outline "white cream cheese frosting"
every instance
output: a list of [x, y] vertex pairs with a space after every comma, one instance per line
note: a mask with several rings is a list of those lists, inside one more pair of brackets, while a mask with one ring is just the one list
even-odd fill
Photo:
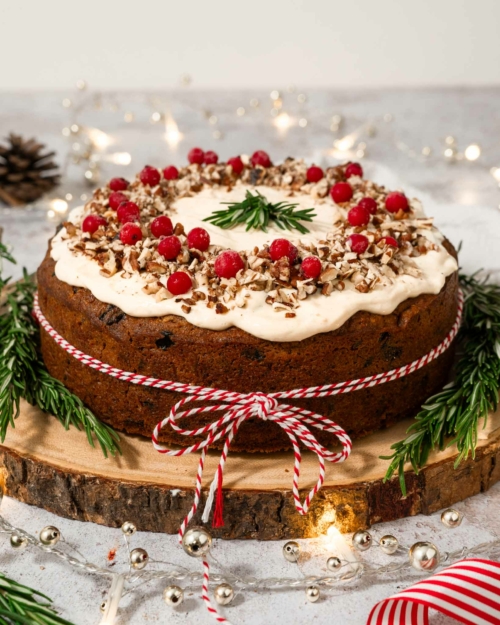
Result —
[[[72, 249], [65, 227], [54, 237], [51, 244], [51, 256], [55, 262], [55, 272], [58, 279], [72, 286], [87, 288], [99, 301], [114, 305], [132, 317], [157, 317], [171, 314], [181, 316], [195, 326], [218, 331], [235, 326], [261, 339], [285, 342], [302, 340], [319, 333], [335, 330], [359, 310], [384, 315], [392, 313], [402, 301], [424, 294], [437, 294], [443, 287], [447, 276], [457, 270], [457, 263], [442, 245], [444, 238], [436, 228], [430, 227], [421, 232], [436, 248], [412, 259], [418, 270], [418, 276], [404, 274], [395, 276], [390, 284], [378, 285], [366, 293], [359, 292], [349, 280], [343, 291], [334, 290], [328, 297], [318, 291], [300, 302], [293, 318], [286, 318], [266, 302], [267, 292], [242, 288], [246, 306], [230, 308], [225, 314], [216, 314], [214, 310], [203, 305], [193, 306], [187, 314], [183, 309], [182, 304], [173, 297], [157, 301], [143, 290], [146, 284], [145, 278], [137, 272], [124, 276], [119, 272], [109, 277], [102, 276], [99, 264], [92, 259]], [[226, 231], [202, 220], [214, 211], [221, 209], [221, 202], [242, 201], [249, 186], [238, 184], [230, 190], [214, 187], [205, 188], [192, 197], [183, 197], [174, 201], [168, 213], [174, 223], [178, 221], [183, 224], [186, 232], [197, 226], [205, 228], [210, 234], [211, 244], [237, 250], [250, 250], [254, 247], [269, 243], [277, 237], [285, 237], [293, 242], [315, 242], [324, 238], [339, 218], [345, 218], [345, 210], [327, 198], [322, 200], [314, 199], [310, 194], [294, 194], [293, 201], [303, 208], [314, 208], [316, 216], [311, 224], [307, 224], [310, 231], [306, 236], [295, 232], [284, 232], [271, 223], [267, 233], [254, 230], [246, 233], [244, 225]], [[263, 187], [251, 187], [253, 191], [260, 190], [270, 202], [285, 200], [290, 201], [289, 192], [279, 188]], [[84, 217], [84, 210], [81, 206], [70, 213], [69, 220], [79, 225]], [[415, 219], [424, 215], [418, 202], [413, 199], [412, 204]]]

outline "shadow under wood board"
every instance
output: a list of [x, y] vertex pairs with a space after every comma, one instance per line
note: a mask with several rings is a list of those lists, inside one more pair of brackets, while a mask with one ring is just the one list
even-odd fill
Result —
[[[388, 463], [378, 457], [389, 453], [391, 444], [402, 438], [411, 421], [406, 421], [354, 442], [353, 453], [344, 464], [327, 465], [325, 485], [316, 496], [307, 515], [302, 517], [295, 509], [291, 492], [294, 456], [290, 453], [260, 454], [229, 454], [224, 479], [224, 528], [211, 530], [214, 536], [230, 538], [276, 539], [317, 536], [324, 533], [333, 521], [341, 531], [350, 532], [383, 521], [389, 521], [420, 513], [429, 514], [489, 488], [500, 479], [500, 412], [490, 417], [487, 429], [481, 431], [475, 460], [470, 459], [453, 469], [456, 451], [452, 448], [431, 456], [427, 465], [418, 476], [409, 471], [406, 476], [408, 495], [402, 498], [397, 477], [384, 485], [383, 479]], [[90, 448], [84, 433], [73, 428], [66, 432], [56, 419], [23, 402], [15, 429], [10, 429], [4, 445], [0, 446], [0, 478], [7, 494], [23, 502], [44, 508], [60, 516], [117, 527], [127, 520], [133, 521], [141, 531], [175, 533], [192, 503], [194, 483], [199, 455], [194, 454], [176, 458], [164, 456], [154, 450], [149, 439], [122, 435], [123, 456], [105, 459], [99, 449]], [[304, 493], [316, 482], [318, 467], [316, 457], [306, 451], [302, 463], [300, 487]], [[218, 462], [219, 452], [208, 453], [203, 487], [208, 487]]]

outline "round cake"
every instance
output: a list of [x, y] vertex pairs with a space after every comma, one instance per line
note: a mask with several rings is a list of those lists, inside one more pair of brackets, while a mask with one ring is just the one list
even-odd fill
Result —
[[[458, 282], [455, 252], [423, 211], [420, 201], [365, 179], [360, 164], [350, 163], [324, 169], [291, 157], [278, 166], [263, 151], [219, 163], [215, 153], [193, 149], [187, 167], [158, 170], [147, 165], [132, 182], [117, 177], [95, 192], [86, 206], [74, 210], [54, 238], [38, 272], [39, 300], [42, 312], [58, 333], [80, 350], [114, 367], [161, 379], [240, 392], [271, 392], [325, 385], [376, 374], [408, 364], [443, 342], [457, 317]], [[42, 354], [49, 371], [77, 395], [100, 419], [123, 432], [150, 437], [155, 426], [184, 395], [121, 381], [90, 368], [66, 353], [45, 331], [41, 330]], [[333, 419], [355, 439], [417, 413], [421, 403], [445, 384], [453, 359], [453, 347], [421, 369], [391, 382], [347, 394], [290, 402]], [[231, 446], [235, 450], [253, 452], [286, 450], [291, 442], [278, 425], [253, 418], [243, 424]], [[171, 444], [187, 445], [185, 437], [165, 427], [158, 440]], [[214, 421], [213, 414], [189, 416], [189, 430]], [[334, 435], [319, 431], [318, 440], [330, 444]]]

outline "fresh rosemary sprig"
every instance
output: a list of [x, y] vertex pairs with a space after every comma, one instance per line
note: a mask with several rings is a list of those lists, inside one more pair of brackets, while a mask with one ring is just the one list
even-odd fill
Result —
[[310, 232], [300, 221], [311, 222], [316, 215], [313, 208], [296, 210], [297, 204], [288, 203], [283, 201], [273, 204], [257, 191], [254, 196], [251, 191], [247, 191], [245, 199], [241, 202], [222, 202], [228, 205], [227, 209], [216, 211], [203, 220], [225, 229], [230, 229], [238, 224], [247, 223], [246, 231], [254, 228], [267, 232], [268, 225], [272, 220], [281, 230], [297, 230], [303, 234]]
[[463, 323], [459, 334], [460, 344], [460, 356], [456, 365], [455, 380], [438, 393], [427, 400], [415, 418], [415, 422], [407, 431], [408, 437], [392, 445], [393, 455], [383, 458], [391, 461], [385, 477], [386, 482], [398, 470], [402, 493], [406, 494], [404, 471], [405, 463], [410, 462], [416, 474], [426, 463], [430, 452], [435, 449], [443, 449], [455, 443], [459, 452], [455, 466], [470, 455], [474, 458], [480, 422], [485, 426], [489, 411], [494, 411], [498, 406], [500, 379], [500, 286], [473, 276], [460, 275], [460, 281], [465, 297]]
[[[25, 271], [23, 279], [9, 287], [3, 313], [0, 317], [0, 438], [4, 442], [8, 426], [14, 427], [20, 408], [20, 399], [24, 398], [29, 404], [39, 406], [43, 411], [52, 413], [68, 430], [71, 424], [79, 429], [84, 429], [90, 444], [94, 447], [94, 436], [99, 443], [104, 455], [120, 453], [118, 444], [119, 436], [113, 429], [99, 421], [91, 411], [83, 405], [80, 399], [49, 374], [40, 355], [39, 342], [39, 330], [31, 314], [36, 286]], [[0, 257], [14, 261], [0, 242]], [[8, 280], [3, 280], [0, 273], [0, 286], [6, 287]]]
[[[22, 624], [23, 625], [72, 625], [70, 622], [59, 616], [51, 606], [52, 600], [44, 594], [11, 580], [2, 573], [0, 573], [0, 625]], [[46, 601], [40, 601], [36, 598], [40, 598]]]

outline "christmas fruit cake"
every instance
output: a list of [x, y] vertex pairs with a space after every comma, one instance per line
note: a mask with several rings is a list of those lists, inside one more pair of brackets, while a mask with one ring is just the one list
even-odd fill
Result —
[[[324, 169], [292, 158], [275, 165], [263, 150], [250, 157], [237, 156], [222, 164], [214, 152], [193, 148], [187, 167], [144, 168], [132, 182], [117, 177], [95, 192], [86, 206], [74, 210], [52, 241], [38, 273], [40, 309], [57, 332], [77, 348], [114, 367], [172, 381], [241, 392], [271, 392], [329, 384], [380, 373], [412, 362], [440, 344], [453, 326], [457, 313], [458, 284], [455, 251], [424, 214], [419, 201], [365, 179], [360, 164], [350, 163]], [[150, 437], [155, 426], [184, 395], [123, 382], [90, 368], [69, 355], [42, 329], [42, 353], [49, 371], [79, 397], [101, 420], [124, 432]], [[331, 418], [356, 439], [416, 413], [422, 403], [445, 383], [454, 355], [450, 348], [438, 358], [415, 373], [382, 385], [334, 397], [296, 400], [290, 402]], [[288, 436], [275, 424], [256, 419], [243, 423], [231, 447], [240, 451], [275, 451], [289, 448]], [[160, 441], [185, 445], [194, 442], [164, 427]], [[189, 430], [214, 421], [213, 413], [189, 417]], [[318, 438], [327, 443], [330, 435], [319, 432]]]

